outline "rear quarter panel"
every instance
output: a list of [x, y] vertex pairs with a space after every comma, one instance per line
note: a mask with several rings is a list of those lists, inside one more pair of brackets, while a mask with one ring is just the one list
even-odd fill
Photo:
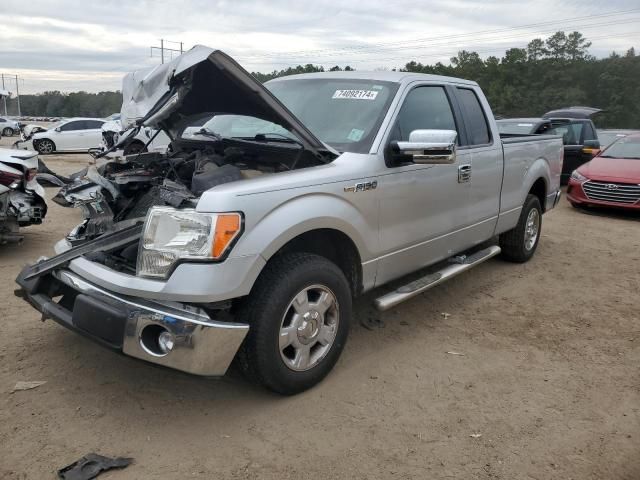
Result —
[[527, 195], [536, 181], [541, 178], [545, 181], [545, 196], [554, 195], [560, 188], [560, 176], [562, 168], [563, 145], [561, 136], [540, 136], [503, 139], [504, 163], [504, 175], [501, 195], [500, 216], [496, 233], [501, 233], [514, 227], [518, 220], [520, 212]]

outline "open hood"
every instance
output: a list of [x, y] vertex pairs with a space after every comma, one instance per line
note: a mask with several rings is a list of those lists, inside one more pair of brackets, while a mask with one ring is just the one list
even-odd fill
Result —
[[591, 107], [577, 106], [573, 106], [564, 108], [550, 111], [544, 114], [542, 118], [548, 119], [551, 118], [560, 118], [583, 119], [588, 119], [592, 116], [602, 111], [601, 109]]
[[307, 149], [319, 156], [326, 147], [279, 101], [259, 82], [230, 57], [221, 51], [202, 46], [196, 46], [172, 61], [153, 68], [137, 71], [126, 75], [123, 81], [123, 105], [121, 113], [122, 128], [126, 130], [136, 125], [144, 125], [165, 130], [171, 138], [176, 138], [185, 127], [187, 118], [207, 113], [227, 113], [251, 116], [278, 124], [295, 134]]

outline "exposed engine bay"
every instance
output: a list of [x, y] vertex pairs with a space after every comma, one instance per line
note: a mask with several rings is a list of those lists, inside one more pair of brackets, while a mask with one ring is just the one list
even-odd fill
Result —
[[119, 222], [128, 225], [136, 220], [142, 222], [151, 206], [171, 206], [175, 208], [194, 208], [198, 199], [205, 191], [222, 184], [319, 164], [318, 159], [295, 143], [290, 142], [286, 139], [269, 139], [261, 137], [257, 139], [221, 138], [201, 140], [182, 139], [172, 143], [172, 154], [140, 153], [108, 161], [98, 166], [91, 166], [71, 176], [72, 182], [62, 188], [53, 200], [62, 206], [82, 208], [85, 219], [66, 237], [71, 245], [75, 246], [117, 229]]
[[[117, 242], [117, 246], [110, 245], [109, 239], [143, 223], [151, 206], [163, 206], [178, 209], [195, 208], [199, 197], [206, 191], [222, 184], [329, 163], [339, 154], [321, 141], [274, 96], [253, 77], [223, 52], [197, 46], [169, 63], [128, 74], [123, 81], [122, 133], [116, 138], [111, 138], [113, 146], [96, 155], [97, 163], [70, 177], [71, 182], [63, 187], [53, 200], [62, 205], [82, 208], [85, 220], [68, 234], [67, 241], [72, 248], [66, 252], [63, 261], [75, 255], [81, 255], [116, 270], [135, 274], [140, 235], [133, 233], [124, 246]], [[137, 152], [127, 155], [127, 149], [140, 135], [143, 128], [154, 132]], [[161, 152], [146, 151], [159, 134], [165, 134], [170, 145]], [[84, 252], [85, 246], [100, 243], [100, 251]]]

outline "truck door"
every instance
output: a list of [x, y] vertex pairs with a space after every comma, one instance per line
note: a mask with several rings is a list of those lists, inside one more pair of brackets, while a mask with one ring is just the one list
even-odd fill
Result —
[[455, 164], [439, 165], [418, 165], [393, 153], [389, 147], [391, 140], [408, 141], [411, 131], [423, 129], [454, 130], [461, 132], [459, 114], [452, 101], [450, 89], [444, 85], [430, 84], [414, 84], [406, 93], [385, 143], [384, 153], [386, 170], [379, 175], [377, 197], [379, 204], [379, 236], [382, 255], [379, 260], [376, 283], [380, 284], [448, 257], [456, 250], [465, 228], [469, 224], [467, 211], [470, 199], [470, 183], [459, 180], [464, 171], [462, 167], [471, 163], [471, 149], [459, 150]]
[[494, 138], [488, 119], [489, 106], [483, 96], [479, 95], [474, 87], [455, 87], [456, 97], [461, 111], [466, 134], [463, 138], [459, 151], [467, 151], [471, 154], [468, 163], [459, 167], [465, 174], [465, 180], [470, 187], [467, 211], [469, 225], [465, 233], [464, 248], [468, 248], [493, 236], [498, 217], [503, 170], [503, 155], [502, 146], [498, 138]]

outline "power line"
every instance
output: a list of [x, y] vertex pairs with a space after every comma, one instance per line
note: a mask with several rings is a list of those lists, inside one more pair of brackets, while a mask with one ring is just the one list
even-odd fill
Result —
[[[473, 52], [480, 54], [495, 53], [504, 52], [511, 48], [525, 48], [527, 44], [521, 45], [505, 48], [505, 47], [475, 50]], [[455, 51], [456, 52], [450, 50], [445, 52], [432, 52], [427, 55], [421, 55], [420, 58], [434, 58], [448, 56], [453, 56], [457, 54], [459, 50]], [[627, 32], [614, 35], [608, 35], [592, 37], [588, 40], [598, 40], [614, 38], [630, 35], [640, 34], [640, 31], [635, 31], [633, 32]], [[397, 61], [399, 60], [397, 56], [394, 57], [380, 58], [375, 59], [375, 61]], [[299, 65], [299, 63], [271, 62], [274, 65], [295, 66]], [[315, 61], [310, 62], [317, 65], [328, 65], [328, 62]], [[354, 64], [353, 59], [345, 58], [342, 62]]]
[[400, 46], [413, 43], [443, 40], [452, 40], [469, 37], [476, 37], [479, 35], [504, 33], [511, 31], [543, 26], [546, 26], [588, 19], [609, 17], [623, 15], [640, 11], [640, 7], [639, 8], [603, 14], [596, 14], [551, 21], [541, 22], [491, 30], [477, 31], [460, 34], [456, 34], [433, 37], [425, 37], [395, 42], [381, 43], [373, 43], [365, 45], [330, 49], [304, 50], [285, 52], [281, 54], [273, 53], [256, 54], [244, 55], [244, 57], [281, 57], [282, 55], [306, 56], [312, 56], [328, 52], [338, 54], [355, 51], [368, 50], [378, 47]]
[[[346, 52], [346, 54], [351, 53], [362, 55], [372, 55], [378, 53], [387, 53], [399, 50], [406, 52], [412, 50], [422, 49], [428, 47], [436, 47], [444, 45], [451, 45], [451, 41], [441, 41], [437, 42], [424, 43], [411, 46], [393, 47], [374, 49], [361, 52]], [[531, 34], [544, 35], [557, 32], [556, 28], [552, 29], [544, 30], [528, 33], [520, 33], [508, 35], [493, 36], [473, 39], [475, 43], [484, 41], [514, 39], [520, 39], [526, 36], [530, 37]], [[640, 22], [640, 17], [611, 22], [607, 22], [583, 25], [579, 26], [580, 30], [587, 30], [595, 28], [601, 28], [607, 26], [632, 24]], [[321, 55], [314, 58], [329, 58], [344, 57], [345, 54]], [[301, 56], [295, 56], [292, 58], [305, 58]], [[467, 45], [461, 43], [458, 45]]]

